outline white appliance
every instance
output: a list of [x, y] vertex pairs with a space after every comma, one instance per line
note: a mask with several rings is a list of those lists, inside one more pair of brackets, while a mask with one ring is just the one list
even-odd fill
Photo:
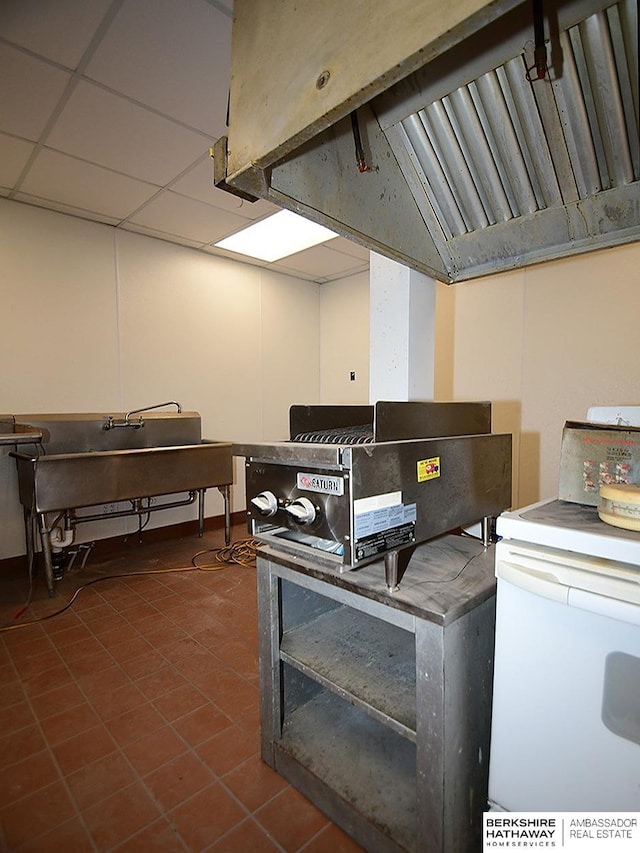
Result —
[[497, 604], [495, 668], [489, 782], [490, 808], [511, 811], [595, 811], [640, 812], [640, 533], [608, 526], [598, 518], [596, 508], [552, 500], [500, 515], [496, 531], [502, 538], [496, 546]]

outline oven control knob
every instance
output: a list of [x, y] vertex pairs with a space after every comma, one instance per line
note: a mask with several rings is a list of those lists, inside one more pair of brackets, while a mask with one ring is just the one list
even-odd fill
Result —
[[276, 514], [278, 507], [278, 502], [276, 497], [271, 491], [266, 491], [259, 494], [250, 500], [250, 502], [259, 512], [262, 516], [270, 517]]
[[288, 504], [284, 507], [285, 511], [297, 521], [302, 524], [310, 523], [314, 521], [316, 517], [316, 509], [312, 502], [306, 496], [295, 500]]

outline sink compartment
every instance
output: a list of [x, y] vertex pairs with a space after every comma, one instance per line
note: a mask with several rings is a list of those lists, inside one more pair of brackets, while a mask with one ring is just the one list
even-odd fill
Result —
[[198, 444], [137, 449], [70, 453], [38, 456], [21, 452], [11, 453], [17, 462], [20, 500], [24, 506], [37, 512], [46, 512], [114, 503], [126, 500], [185, 492], [231, 483], [232, 479], [230, 443], [204, 440]]

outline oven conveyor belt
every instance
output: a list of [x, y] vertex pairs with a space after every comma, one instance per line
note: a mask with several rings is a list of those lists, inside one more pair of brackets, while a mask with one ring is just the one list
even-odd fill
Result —
[[374, 439], [372, 428], [368, 425], [359, 425], [355, 426], [336, 428], [332, 429], [301, 433], [296, 436], [293, 440], [294, 442], [351, 445], [357, 444], [372, 443]]

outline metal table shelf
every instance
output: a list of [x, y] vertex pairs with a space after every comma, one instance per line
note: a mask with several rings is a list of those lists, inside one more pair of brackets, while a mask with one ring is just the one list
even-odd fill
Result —
[[407, 569], [398, 593], [387, 593], [382, 561], [342, 575], [321, 560], [294, 555], [268, 547], [260, 550], [258, 562], [258, 593], [260, 649], [262, 757], [364, 847], [375, 851], [475, 851], [480, 847], [482, 814], [486, 804], [492, 682], [495, 600], [493, 551], [472, 538], [448, 535], [418, 547]]
[[367, 713], [411, 740], [415, 741], [416, 717], [415, 688], [415, 644], [413, 634], [348, 607], [339, 606], [311, 622], [286, 632], [282, 638], [280, 650], [281, 660], [297, 668], [349, 702], [359, 706]]
[[[340, 801], [343, 808], [356, 808], [379, 834], [389, 839], [388, 849], [396, 849], [396, 841], [401, 849], [411, 847], [416, 835], [416, 804], [415, 793], [416, 751], [415, 746], [349, 703], [343, 701], [331, 692], [321, 690], [309, 701], [286, 717], [278, 749], [281, 759], [290, 759], [290, 767], [295, 762], [323, 784]], [[378, 844], [371, 849], [385, 849]]]

